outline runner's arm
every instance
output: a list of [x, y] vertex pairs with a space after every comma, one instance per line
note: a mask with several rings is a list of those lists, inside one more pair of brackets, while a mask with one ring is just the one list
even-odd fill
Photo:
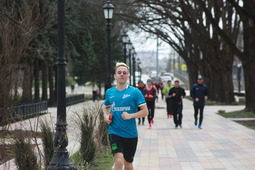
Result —
[[103, 105], [103, 109], [104, 119], [109, 125], [112, 121], [113, 120], [109, 120], [109, 117], [111, 106], [107, 106]]
[[194, 100], [196, 98], [195, 94], [194, 90], [195, 92], [195, 87], [194, 84], [190, 91], [190, 95]]
[[146, 104], [143, 105], [139, 107], [140, 109], [141, 110], [135, 113], [132, 113], [130, 114], [126, 112], [123, 112], [122, 117], [125, 121], [126, 120], [133, 118], [140, 118], [144, 117], [148, 115], [148, 109]]

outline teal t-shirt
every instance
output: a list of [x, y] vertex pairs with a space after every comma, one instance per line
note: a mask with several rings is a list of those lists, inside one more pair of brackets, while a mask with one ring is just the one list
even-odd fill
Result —
[[124, 120], [121, 116], [123, 112], [132, 113], [136, 113], [138, 107], [143, 105], [146, 104], [144, 97], [140, 91], [140, 90], [131, 86], [127, 86], [127, 88], [121, 91], [120, 91], [115, 87], [113, 87], [107, 90], [106, 93], [104, 104], [106, 106], [111, 106], [110, 114], [111, 112], [113, 116], [112, 122], [109, 126], [108, 130], [108, 134], [113, 134], [126, 138], [133, 138], [138, 136], [138, 132], [137, 130], [135, 118], [133, 118], [128, 120]]

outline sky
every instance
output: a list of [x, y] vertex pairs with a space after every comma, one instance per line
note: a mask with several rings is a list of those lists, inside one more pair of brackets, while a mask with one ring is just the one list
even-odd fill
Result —
[[[136, 52], [143, 51], [152, 51], [156, 52], [157, 48], [157, 41], [155, 35], [154, 37], [149, 35], [148, 33], [143, 32], [137, 33], [130, 31], [128, 32], [127, 32], [134, 47], [136, 51]], [[169, 55], [171, 51], [171, 47], [166, 43], [160, 40], [159, 41], [159, 45], [160, 43], [159, 50], [159, 58], [169, 57]]]

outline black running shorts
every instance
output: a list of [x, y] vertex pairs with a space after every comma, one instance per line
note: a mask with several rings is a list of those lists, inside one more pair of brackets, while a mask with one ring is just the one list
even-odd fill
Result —
[[136, 151], [138, 138], [137, 137], [133, 138], [125, 138], [112, 134], [110, 134], [109, 137], [112, 153], [114, 155], [116, 153], [123, 153], [124, 157], [124, 159], [128, 162], [133, 162], [134, 156]]

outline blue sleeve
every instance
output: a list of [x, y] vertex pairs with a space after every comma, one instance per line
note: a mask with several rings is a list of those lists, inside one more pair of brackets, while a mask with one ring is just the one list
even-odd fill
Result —
[[195, 90], [195, 86], [194, 84], [190, 91], [190, 95], [194, 100], [196, 98], [194, 90]]
[[204, 85], [205, 87], [205, 96], [208, 96], [208, 89], [206, 85]]
[[109, 98], [109, 96], [107, 92], [109, 91], [107, 90], [106, 92], [104, 104], [106, 106], [110, 106], [111, 104]]
[[139, 105], [146, 103], [145, 100], [144, 96], [143, 95], [140, 90], [137, 90], [137, 94], [136, 92], [137, 96], [137, 106], [141, 106]]

